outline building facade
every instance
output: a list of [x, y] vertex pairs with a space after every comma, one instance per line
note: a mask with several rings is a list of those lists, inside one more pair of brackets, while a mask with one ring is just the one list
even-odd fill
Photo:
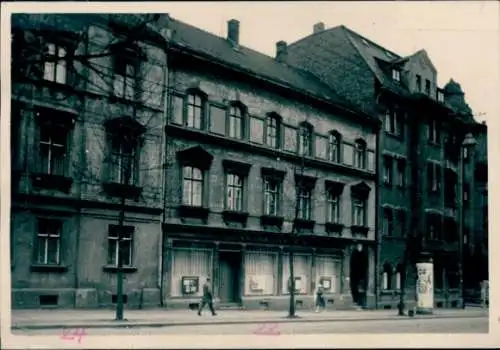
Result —
[[[455, 307], [461, 304], [461, 271], [464, 271], [464, 284], [477, 289], [479, 277], [471, 272], [475, 268], [486, 272], [480, 278], [487, 279], [487, 245], [483, 242], [487, 234], [487, 185], [486, 126], [475, 121], [464, 99], [464, 94], [459, 85], [451, 80], [442, 90], [437, 85], [437, 71], [425, 51], [421, 50], [409, 56], [403, 57], [343, 26], [325, 30], [323, 22], [314, 26], [312, 34], [288, 46], [287, 63], [312, 73], [327, 85], [334, 86], [337, 92], [366, 112], [378, 117], [383, 123], [379, 136], [378, 171], [379, 207], [377, 228], [380, 235], [377, 276], [377, 303], [379, 307], [397, 307], [402, 286], [402, 277], [408, 265], [412, 266], [421, 258], [432, 259], [434, 266], [434, 294], [436, 307]], [[461, 148], [461, 143], [470, 131], [479, 142], [473, 150], [478, 156], [467, 155]], [[415, 293], [415, 272], [413, 268], [407, 272], [406, 290], [408, 294], [407, 300], [412, 300]], [[460, 245], [460, 218], [458, 209], [463, 209], [464, 246]], [[467, 254], [474, 249], [477, 261], [468, 268], [462, 263], [468, 261]], [[482, 210], [481, 223], [475, 221], [477, 210]], [[465, 200], [458, 196], [462, 187]], [[473, 180], [480, 177], [480, 185]], [[464, 177], [460, 177], [462, 165]]]
[[[31, 15], [17, 14], [12, 17], [13, 42], [12, 50], [11, 159], [11, 264], [12, 308], [55, 307], [88, 307], [109, 306], [116, 302], [116, 274], [118, 263], [118, 236], [121, 213], [125, 230], [121, 245], [126, 276], [127, 303], [133, 306], [152, 304], [157, 305], [160, 298], [158, 276], [159, 244], [161, 237], [164, 141], [164, 78], [166, 74], [165, 52], [158, 40], [142, 24], [145, 20], [138, 16], [88, 15]], [[126, 29], [141, 31], [141, 40], [132, 39]]]
[[[201, 294], [201, 285], [206, 277], [211, 277], [216, 298], [220, 304], [257, 308], [286, 309], [289, 301], [289, 251], [293, 251], [297, 307], [312, 308], [315, 287], [322, 283], [325, 287], [328, 302], [338, 308], [353, 306], [349, 281], [361, 275], [366, 279], [367, 306], [374, 306], [375, 237], [375, 165], [377, 121], [361, 113], [347, 110], [333, 92], [315, 78], [284, 65], [281, 60], [287, 49], [278, 42], [276, 57], [272, 58], [250, 50], [239, 43], [239, 23], [232, 19], [228, 24], [227, 38], [221, 38], [175, 21], [171, 21], [172, 37], [169, 60], [170, 73], [169, 84], [171, 95], [167, 133], [166, 220], [164, 224], [163, 297], [164, 303], [173, 307], [196, 306]], [[362, 248], [360, 254], [353, 254], [359, 244]]]
[[201, 285], [206, 277], [212, 277], [214, 293], [219, 302], [250, 307], [285, 309], [289, 298], [287, 285], [289, 272], [287, 254], [293, 250], [297, 307], [310, 307], [319, 282], [326, 288], [327, 301], [335, 307], [352, 307], [351, 286], [356, 281], [366, 292], [366, 306], [374, 306], [376, 286], [377, 137], [379, 121], [349, 104], [313, 75], [285, 65], [286, 45], [278, 42], [276, 58], [268, 57], [239, 44], [239, 22], [229, 21], [227, 38], [221, 38], [162, 15], [17, 15], [13, 17], [13, 59], [19, 66], [13, 66], [11, 125], [12, 188], [11, 241], [12, 304], [13, 308], [110, 306], [117, 302], [116, 292], [119, 248], [125, 276], [124, 293], [127, 307], [165, 306], [170, 307], [190, 307], [199, 302]]

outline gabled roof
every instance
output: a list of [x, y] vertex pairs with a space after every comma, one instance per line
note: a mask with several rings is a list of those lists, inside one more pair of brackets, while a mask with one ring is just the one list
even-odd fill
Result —
[[330, 87], [323, 83], [311, 73], [299, 69], [280, 62], [271, 57], [241, 45], [235, 47], [225, 38], [213, 34], [170, 17], [169, 25], [172, 30], [172, 44], [181, 48], [189, 50], [201, 54], [210, 58], [215, 62], [222, 63], [259, 77], [263, 77], [273, 82], [295, 90], [306, 92], [321, 100], [326, 101], [348, 110], [361, 114], [354, 105], [348, 102], [339, 95]]
[[340, 26], [345, 33], [346, 36], [357, 50], [360, 55], [365, 61], [377, 79], [383, 86], [396, 93], [404, 96], [409, 94], [409, 92], [399, 84], [394, 82], [392, 79], [391, 72], [386, 72], [384, 65], [379, 64], [379, 61], [386, 62], [390, 64], [403, 58], [397, 54], [373, 42], [348, 28], [342, 25]]

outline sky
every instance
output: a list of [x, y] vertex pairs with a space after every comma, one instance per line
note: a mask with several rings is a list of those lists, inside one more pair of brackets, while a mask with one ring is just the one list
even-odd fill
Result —
[[498, 1], [478, 1], [470, 2], [462, 1], [430, 2], [424, 1], [412, 2], [402, 1], [370, 2], [358, 1], [340, 2], [330, 1], [326, 2], [182, 2], [166, 3], [165, 9], [173, 18], [183, 21], [217, 35], [226, 36], [227, 21], [233, 18], [240, 21], [240, 44], [272, 56], [275, 54], [275, 42], [282, 40], [291, 43], [312, 33], [313, 25], [318, 22], [323, 22], [327, 29], [342, 24], [384, 47], [405, 56], [424, 48], [438, 71], [438, 86], [443, 87], [451, 78], [460, 83], [477, 121], [486, 121], [490, 127], [500, 113], [500, 7]]

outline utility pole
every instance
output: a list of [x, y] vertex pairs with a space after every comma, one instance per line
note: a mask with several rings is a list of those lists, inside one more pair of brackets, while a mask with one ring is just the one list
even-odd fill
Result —
[[124, 234], [125, 206], [125, 196], [122, 194], [120, 206], [119, 222], [118, 243], [117, 241], [118, 247], [117, 276], [117, 292], [116, 315], [115, 320], [119, 321], [123, 320], [124, 307], [123, 298], [123, 278], [124, 280], [123, 271], [123, 247], [122, 243]]
[[[301, 150], [299, 145], [299, 151], [302, 152], [301, 157], [300, 174], [299, 183], [296, 187], [295, 210], [291, 233], [292, 240], [292, 244], [290, 245], [289, 258], [289, 270], [290, 274], [288, 286], [290, 295], [289, 306], [289, 311], [288, 318], [296, 318], [295, 309], [295, 280], [293, 262], [294, 262], [293, 245], [293, 238], [296, 232], [296, 222], [299, 217], [299, 210], [300, 190], [302, 190], [304, 186], [304, 180], [302, 177], [304, 173], [305, 163], [305, 149], [306, 145], [303, 145], [303, 149]], [[306, 147], [312, 147], [309, 143]]]

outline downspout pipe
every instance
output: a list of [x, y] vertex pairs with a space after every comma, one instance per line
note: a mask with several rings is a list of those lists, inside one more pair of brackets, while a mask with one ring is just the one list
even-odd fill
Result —
[[[375, 206], [376, 210], [375, 217], [375, 227], [376, 243], [375, 266], [374, 286], [375, 288], [374, 292], [375, 296], [375, 309], [379, 309], [380, 289], [379, 283], [380, 281], [380, 264], [381, 244], [380, 223], [379, 217], [380, 217], [381, 206], [380, 199], [381, 197], [379, 192], [381, 188], [380, 179], [381, 146], [381, 133], [383, 129], [379, 123], [377, 123], [376, 134], [376, 153], [375, 172], [376, 176], [375, 183]], [[385, 90], [381, 90], [376, 96], [376, 100], [377, 112], [380, 101], [380, 100]], [[377, 119], [379, 119], [378, 116], [378, 111], [377, 114]]]
[[[165, 286], [163, 277], [165, 273], [164, 268], [165, 245], [167, 237], [164, 227], [167, 219], [167, 178], [168, 180], [167, 171], [168, 149], [167, 127], [164, 128], [164, 158], [162, 159], [163, 165], [162, 183], [163, 191], [163, 198], [162, 202], [163, 208], [162, 222], [160, 230], [161, 230], [161, 239], [159, 243], [160, 249], [159, 259], [158, 261], [159, 267], [158, 271], [159, 271], [158, 281], [160, 292], [160, 306], [165, 308], [164, 293]], [[164, 98], [163, 119], [167, 125], [169, 121], [170, 93], [171, 88], [170, 83], [170, 40], [172, 35], [172, 31], [168, 26], [162, 34], [165, 40], [166, 65], [164, 71], [164, 79], [165, 83]]]

